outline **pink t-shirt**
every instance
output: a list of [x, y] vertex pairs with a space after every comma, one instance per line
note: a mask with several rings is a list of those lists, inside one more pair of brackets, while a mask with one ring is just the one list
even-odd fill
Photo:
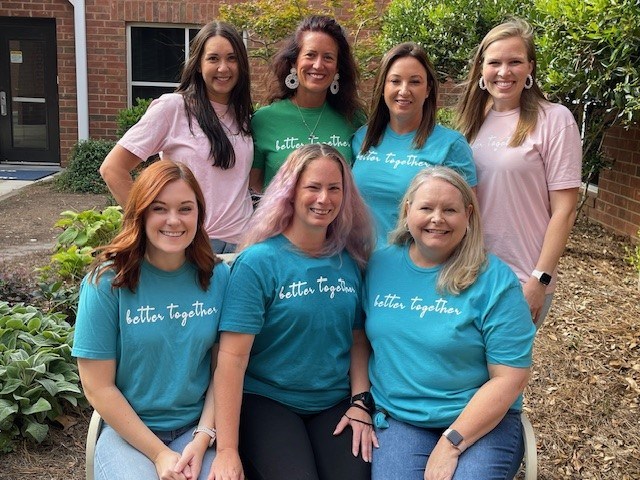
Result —
[[[519, 118], [520, 109], [504, 112], [490, 110], [476, 138], [471, 145], [478, 175], [477, 196], [479, 201], [486, 247], [512, 267], [522, 284], [528, 280], [538, 260], [551, 214], [549, 191], [579, 187], [581, 183], [581, 168], [582, 152], [580, 135], [572, 113], [560, 104], [542, 103], [536, 127], [519, 147], [509, 147], [508, 143], [514, 132]], [[556, 275], [553, 271], [553, 283], [547, 288], [548, 293], [554, 290]]]
[[186, 164], [192, 171], [199, 183], [205, 197], [206, 207], [205, 227], [209, 237], [231, 243], [237, 243], [253, 211], [248, 185], [253, 156], [253, 145], [252, 138], [242, 134], [231, 110], [227, 111], [227, 105], [211, 102], [227, 133], [235, 152], [236, 161], [234, 167], [226, 170], [212, 166], [213, 161], [209, 158], [210, 150], [210, 143], [194, 117], [192, 121], [193, 134], [189, 127], [182, 94], [173, 93], [164, 95], [153, 101], [140, 121], [124, 134], [118, 143], [143, 160], [158, 152], [163, 157]]

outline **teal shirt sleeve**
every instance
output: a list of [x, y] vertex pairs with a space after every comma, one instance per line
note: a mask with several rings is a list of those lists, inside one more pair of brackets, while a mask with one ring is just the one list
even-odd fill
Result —
[[467, 182], [471, 187], [475, 187], [477, 184], [477, 178], [476, 169], [471, 148], [466, 140], [462, 135], [458, 134], [458, 138], [453, 142], [452, 142], [448, 153], [442, 165], [452, 168], [464, 177]]
[[109, 270], [102, 274], [96, 284], [93, 273], [87, 274], [81, 283], [78, 310], [75, 327], [72, 355], [76, 357], [104, 360], [117, 358], [117, 341], [119, 334], [119, 320], [118, 289], [112, 289], [111, 285], [114, 274]]

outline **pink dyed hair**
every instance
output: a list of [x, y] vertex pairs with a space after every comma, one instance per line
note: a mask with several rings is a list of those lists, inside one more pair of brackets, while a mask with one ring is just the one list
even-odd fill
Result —
[[247, 228], [247, 232], [238, 247], [238, 251], [282, 233], [291, 223], [294, 211], [293, 203], [297, 184], [305, 168], [313, 161], [319, 158], [329, 158], [339, 164], [343, 180], [343, 199], [341, 208], [335, 220], [329, 225], [324, 250], [318, 254], [324, 256], [334, 255], [346, 249], [362, 270], [365, 267], [374, 245], [373, 230], [368, 210], [355, 185], [350, 168], [340, 153], [334, 148], [325, 144], [310, 144], [299, 148], [291, 153], [269, 185]]

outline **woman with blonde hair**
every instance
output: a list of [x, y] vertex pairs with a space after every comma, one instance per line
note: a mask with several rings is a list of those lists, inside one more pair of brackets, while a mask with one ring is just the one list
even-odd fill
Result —
[[73, 355], [77, 357], [80, 376], [86, 397], [105, 422], [95, 448], [95, 479], [113, 480], [166, 478], [175, 480], [206, 479], [215, 454], [212, 444], [215, 439], [212, 376], [217, 350], [214, 346], [223, 298], [229, 276], [229, 268], [212, 254], [204, 226], [206, 215], [204, 197], [194, 176], [186, 166], [165, 159], [146, 168], [133, 184], [124, 214], [122, 230], [98, 255], [95, 266], [82, 282], [74, 339]]
[[458, 109], [458, 126], [471, 144], [478, 175], [477, 194], [481, 212], [487, 247], [515, 271], [523, 287], [534, 322], [539, 328], [550, 307], [557, 278], [557, 266], [576, 217], [577, 192], [581, 182], [581, 141], [579, 131], [571, 112], [564, 106], [546, 100], [536, 81], [537, 67], [532, 27], [523, 20], [513, 19], [494, 28], [484, 37], [474, 56]]
[[477, 204], [471, 189], [462, 177], [451, 169], [439, 166], [423, 170], [413, 179], [400, 205], [397, 227], [390, 236], [390, 245], [374, 252], [367, 267], [363, 306], [366, 317], [365, 328], [372, 350], [368, 368], [372, 393], [378, 412], [373, 418], [380, 447], [373, 454], [372, 475], [373, 480], [401, 479], [406, 480], [458, 479], [463, 480], [506, 480], [514, 477], [522, 459], [524, 447], [520, 418], [523, 391], [528, 381], [534, 334], [525, 300], [515, 274], [498, 257], [485, 253]]
[[363, 330], [360, 300], [361, 277], [373, 245], [371, 228], [366, 209], [354, 185], [349, 166], [337, 150], [327, 145], [311, 143], [292, 152], [270, 184], [253, 218], [234, 264], [220, 327], [220, 350], [215, 378], [216, 423], [218, 430], [218, 456], [214, 462], [213, 475], [216, 479], [242, 479], [245, 471], [248, 478], [265, 480], [298, 479], [369, 479], [372, 446], [376, 443], [371, 424], [372, 405], [367, 374], [368, 345]]

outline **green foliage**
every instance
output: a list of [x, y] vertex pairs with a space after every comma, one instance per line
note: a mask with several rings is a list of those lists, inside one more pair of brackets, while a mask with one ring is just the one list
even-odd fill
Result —
[[[638, 282], [637, 287], [640, 292], [640, 242], [631, 249], [627, 247], [625, 248], [627, 256], [626, 255], [625, 259], [630, 265], [634, 267], [638, 274]], [[640, 239], [640, 228], [636, 234]]]
[[45, 439], [49, 428], [48, 423], [62, 414], [65, 405], [74, 406], [86, 403], [79, 387], [79, 379], [76, 366], [71, 356], [72, 328], [64, 319], [63, 314], [44, 314], [34, 307], [21, 304], [10, 307], [7, 302], [0, 302], [0, 452], [7, 452], [13, 450], [17, 438], [21, 436], [35, 442], [40, 443]]
[[451, 128], [455, 128], [455, 112], [453, 108], [444, 107], [437, 110], [436, 118], [436, 122], [446, 127]]
[[115, 144], [114, 141], [98, 139], [99, 140], [90, 139], [80, 141], [75, 144], [70, 154], [68, 166], [64, 172], [58, 176], [57, 185], [61, 190], [66, 191], [82, 193], [95, 193], [97, 194], [109, 192], [99, 173], [99, 168], [107, 154], [111, 151]]
[[487, 2], [483, 0], [435, 0], [427, 2], [419, 0], [396, 0], [391, 2], [384, 16], [380, 41], [381, 48], [385, 51], [398, 44], [407, 41], [414, 41], [425, 48], [442, 82], [448, 78], [459, 80], [465, 76], [472, 52], [490, 29], [510, 16], [519, 15], [526, 16], [529, 7], [516, 0], [504, 0]]
[[[321, 2], [314, 2], [312, 6], [308, 0], [250, 0], [244, 2], [220, 5], [220, 18], [231, 23], [249, 35], [250, 56], [261, 59], [267, 63], [277, 51], [277, 43], [292, 33], [301, 19], [312, 14], [324, 14], [337, 17], [338, 9], [342, 9], [341, 1], [325, 0]], [[379, 30], [383, 6], [374, 0], [354, 0], [350, 5], [345, 16], [340, 18], [340, 23], [352, 37], [355, 57], [361, 66], [368, 66], [371, 60], [380, 54], [376, 40], [368, 32]], [[366, 74], [371, 69], [364, 69]]]
[[130, 107], [119, 111], [117, 117], [117, 134], [118, 138], [121, 138], [127, 130], [137, 123], [144, 114], [152, 100], [151, 98], [147, 99], [136, 98], [136, 104]]
[[55, 226], [65, 229], [57, 238], [55, 250], [48, 265], [38, 269], [38, 283], [42, 297], [48, 302], [50, 311], [64, 313], [74, 321], [77, 311], [77, 305], [79, 294], [79, 284], [93, 262], [96, 248], [109, 243], [120, 230], [122, 222], [122, 215], [120, 206], [111, 206], [106, 208], [101, 212], [90, 210], [80, 212], [64, 211]]

